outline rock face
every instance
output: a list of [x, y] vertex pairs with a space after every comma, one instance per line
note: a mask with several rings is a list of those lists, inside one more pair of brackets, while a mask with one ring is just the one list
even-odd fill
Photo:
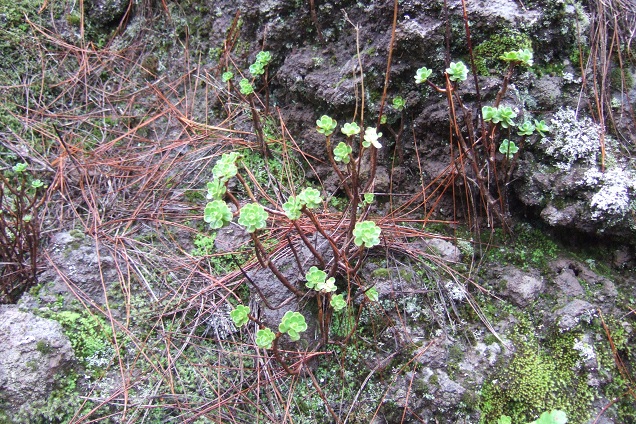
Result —
[[22, 407], [35, 401], [42, 401], [46, 399], [55, 385], [55, 379], [71, 367], [76, 360], [69, 340], [63, 332], [60, 324], [55, 321], [42, 318], [28, 312], [23, 312], [13, 305], [4, 306], [0, 307], [0, 346], [2, 346], [2, 355], [0, 355], [0, 403], [6, 405], [5, 410], [9, 413], [18, 411]]
[[118, 280], [117, 272], [114, 259], [104, 248], [98, 251], [93, 239], [85, 237], [82, 233], [73, 230], [59, 233], [51, 237], [49, 249], [49, 255], [54, 266], [49, 267], [39, 278], [40, 281], [53, 282], [50, 294], [67, 294], [72, 297], [71, 291], [83, 297], [87, 297], [98, 304], [103, 304], [105, 300], [104, 285], [105, 283], [107, 290], [110, 284]]

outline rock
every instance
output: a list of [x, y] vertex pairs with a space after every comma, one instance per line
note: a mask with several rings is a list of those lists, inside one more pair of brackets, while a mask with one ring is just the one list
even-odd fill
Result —
[[441, 336], [423, 345], [423, 347], [419, 348], [415, 355], [418, 362], [428, 367], [435, 368], [440, 368], [446, 366], [446, 362], [448, 358], [448, 345], [449, 343], [446, 336]]
[[60, 324], [55, 321], [39, 317], [29, 312], [20, 311], [16, 305], [2, 305], [0, 309], [0, 346], [2, 346], [2, 355], [0, 355], [0, 404], [5, 408], [5, 412], [9, 414], [33, 402], [45, 400], [54, 388], [56, 376], [70, 369], [76, 360], [69, 340], [63, 332]]
[[554, 313], [554, 320], [561, 331], [568, 331], [576, 327], [581, 320], [590, 321], [596, 313], [596, 307], [590, 303], [586, 301], [578, 299], [575, 299]]
[[121, 20], [129, 6], [130, 2], [127, 0], [87, 0], [85, 4], [86, 6], [88, 18], [93, 25], [104, 28], [119, 24], [120, 19]]
[[[98, 249], [93, 239], [76, 230], [71, 231], [58, 233], [51, 237], [48, 252], [53, 266], [49, 266], [39, 277], [40, 281], [52, 282], [48, 288], [53, 295], [66, 294], [74, 298], [76, 294], [88, 297], [98, 304], [103, 304], [105, 301], [104, 284], [107, 291], [111, 285], [116, 283], [119, 279], [114, 257], [105, 249]], [[124, 265], [121, 269], [127, 269]]]
[[461, 251], [452, 243], [446, 240], [438, 238], [432, 238], [430, 239], [424, 240], [421, 244], [425, 246], [427, 251], [435, 255], [439, 256], [446, 261], [453, 262], [461, 262]]
[[[437, 384], [430, 384], [431, 388], [431, 393], [435, 398], [433, 402], [439, 410], [444, 410], [452, 407], [458, 404], [461, 400], [462, 396], [466, 389], [449, 377], [447, 373], [441, 370], [436, 370], [435, 374], [437, 377]], [[429, 376], [429, 383], [431, 382], [431, 378]]]
[[583, 288], [576, 277], [574, 271], [568, 268], [564, 268], [559, 275], [555, 278], [555, 282], [557, 286], [562, 293], [567, 296], [581, 296], [585, 294]]
[[535, 300], [544, 289], [545, 285], [541, 277], [533, 274], [523, 272], [515, 267], [505, 267], [502, 279], [506, 285], [503, 294], [511, 299], [512, 303], [520, 307], [528, 306], [531, 302]]

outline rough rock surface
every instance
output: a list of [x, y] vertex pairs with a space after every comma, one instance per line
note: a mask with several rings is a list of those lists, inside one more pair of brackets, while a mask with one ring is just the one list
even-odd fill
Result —
[[511, 302], [520, 307], [525, 307], [535, 300], [545, 287], [545, 283], [540, 276], [534, 274], [526, 273], [514, 267], [506, 267], [502, 275], [502, 280], [505, 285], [503, 292], [504, 295], [510, 298]]
[[55, 385], [56, 376], [60, 375], [71, 368], [76, 360], [68, 337], [63, 333], [61, 325], [55, 321], [42, 318], [28, 312], [21, 312], [16, 305], [1, 305], [0, 310], [0, 344], [2, 351], [0, 358], [0, 403], [5, 404], [9, 408], [2, 408], [8, 412], [15, 412], [21, 407], [32, 402], [45, 400]]
[[75, 230], [55, 234], [51, 238], [49, 248], [49, 255], [53, 264], [39, 277], [39, 281], [51, 283], [47, 288], [51, 295], [64, 294], [74, 298], [73, 292], [82, 297], [88, 298], [100, 305], [105, 301], [105, 291], [114, 283], [118, 281], [118, 276], [114, 257], [104, 249], [97, 249], [93, 239]]

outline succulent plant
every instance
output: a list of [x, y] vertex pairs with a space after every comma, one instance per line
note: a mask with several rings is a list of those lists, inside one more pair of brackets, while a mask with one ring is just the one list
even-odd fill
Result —
[[260, 204], [256, 203], [252, 203], [246, 205], [241, 208], [240, 212], [239, 221], [238, 221], [240, 225], [243, 225], [248, 233], [253, 233], [258, 229], [262, 229], [266, 227], [266, 221], [269, 215]]
[[317, 131], [322, 134], [328, 137], [333, 133], [337, 125], [337, 122], [327, 115], [323, 115], [321, 118], [316, 121], [317, 127]]
[[272, 330], [268, 328], [259, 329], [256, 334], [256, 343], [258, 347], [265, 349], [271, 349], [273, 342], [276, 338], [275, 334]]
[[300, 333], [306, 330], [307, 326], [304, 316], [298, 312], [287, 311], [283, 317], [280, 324], [278, 329], [282, 333], [288, 334], [292, 341], [296, 341], [300, 339]]
[[227, 204], [222, 200], [213, 200], [212, 202], [208, 202], [205, 208], [204, 213], [204, 221], [208, 223], [212, 229], [218, 229], [223, 227], [232, 221], [233, 215]]
[[358, 246], [363, 246], [369, 248], [379, 244], [380, 242], [379, 236], [381, 232], [381, 228], [377, 227], [375, 223], [371, 221], [362, 221], [357, 223], [353, 231], [354, 238], [355, 236], [354, 243]]
[[334, 159], [339, 162], [342, 162], [346, 164], [350, 162], [351, 158], [352, 148], [347, 144], [341, 141], [334, 149], [333, 154], [334, 152]]
[[348, 137], [350, 137], [354, 135], [359, 134], [361, 130], [358, 124], [354, 122], [350, 123], [345, 123], [342, 128], [341, 130], [343, 134], [344, 134]]
[[242, 305], [238, 305], [235, 309], [230, 312], [230, 316], [232, 320], [237, 327], [240, 327], [246, 324], [249, 320], [250, 308], [246, 306]]

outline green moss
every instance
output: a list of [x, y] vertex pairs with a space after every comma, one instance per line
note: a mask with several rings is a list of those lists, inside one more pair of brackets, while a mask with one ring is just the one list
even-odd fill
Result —
[[474, 48], [475, 63], [478, 73], [485, 76], [490, 75], [491, 71], [502, 72], [507, 68], [507, 63], [499, 59], [502, 54], [508, 51], [523, 49], [532, 49], [532, 44], [530, 38], [525, 34], [513, 29], [506, 28], [500, 32], [495, 34]]
[[512, 422], [519, 423], [529, 422], [537, 418], [542, 412], [560, 408], [566, 412], [570, 423], [582, 423], [588, 419], [591, 404], [597, 394], [587, 383], [587, 373], [579, 366], [581, 359], [578, 352], [573, 348], [577, 333], [557, 333], [552, 335], [545, 345], [541, 346], [533, 337], [528, 337], [506, 366], [499, 369], [490, 381], [483, 386], [480, 407], [482, 414], [481, 423], [495, 422], [503, 414], [512, 417]]
[[628, 70], [622, 71], [620, 67], [613, 67], [610, 73], [610, 80], [611, 86], [614, 90], [618, 90], [629, 91], [634, 85], [634, 80], [632, 74]]
[[53, 350], [52, 349], [48, 341], [45, 340], [41, 340], [36, 343], [36, 350], [42, 354], [45, 355], [51, 352]]

